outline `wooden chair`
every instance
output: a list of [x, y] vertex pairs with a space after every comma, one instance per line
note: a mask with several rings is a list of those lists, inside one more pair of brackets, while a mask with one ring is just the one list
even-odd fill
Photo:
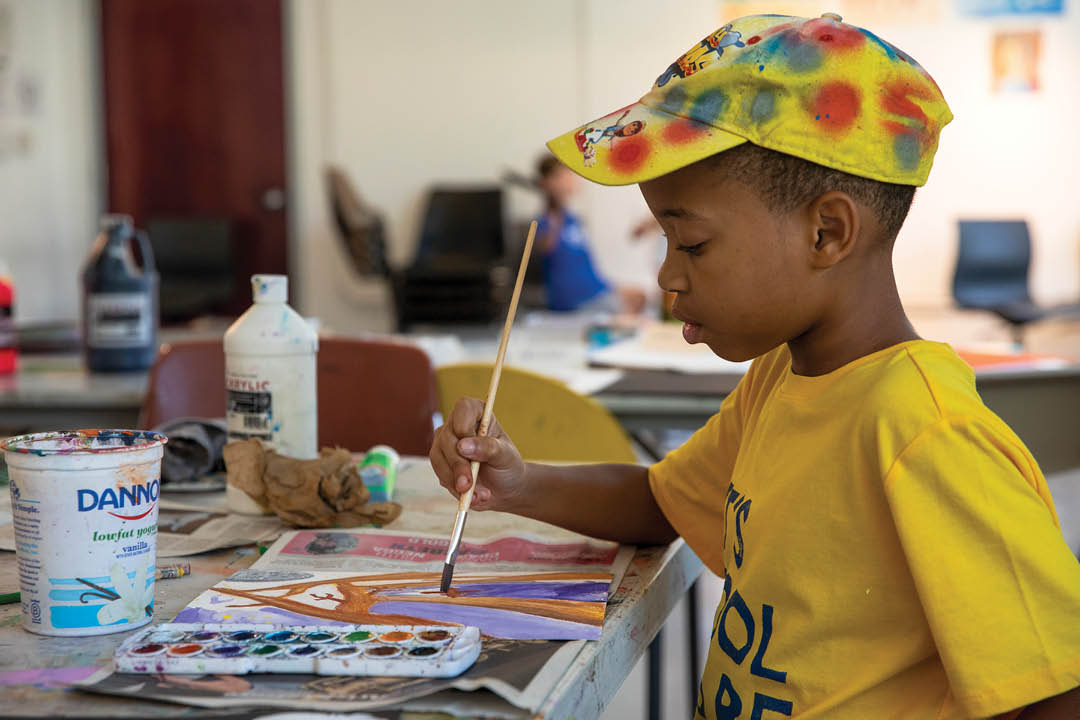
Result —
[[[362, 451], [376, 444], [388, 444], [403, 455], [427, 455], [433, 438], [433, 415], [436, 409], [435, 375], [427, 355], [416, 347], [399, 343], [343, 338], [322, 338], [317, 356], [318, 425], [320, 447], [338, 445], [354, 451]], [[149, 428], [179, 417], [225, 417], [223, 341], [219, 340], [185, 342], [163, 345], [149, 375], [149, 386], [140, 417], [140, 427]]]
[[[496, 398], [494, 412], [499, 423], [512, 439], [524, 459], [560, 462], [614, 462], [633, 463], [637, 461], [632, 440], [612, 414], [605, 408], [590, 398], [574, 392], [558, 381], [517, 368], [504, 366]], [[493, 367], [489, 364], [469, 364], [443, 366], [436, 371], [440, 413], [448, 417], [457, 399], [464, 396], [485, 399]]]

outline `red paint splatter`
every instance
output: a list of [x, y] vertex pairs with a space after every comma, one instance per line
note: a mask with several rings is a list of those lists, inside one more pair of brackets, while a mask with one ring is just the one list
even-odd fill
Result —
[[694, 140], [699, 138], [706, 133], [707, 127], [700, 123], [687, 119], [679, 119], [670, 123], [663, 129], [662, 134], [663, 138], [667, 143], [675, 145], [680, 145]]
[[746, 45], [752, 45], [758, 43], [762, 39], [760, 35], [755, 35], [750, 38], [746, 41]]
[[147, 516], [152, 512], [154, 508], [154, 504], [151, 504], [150, 508], [142, 513], [137, 515], [127, 516], [111, 512], [106, 513], [111, 515], [120, 519], [127, 520], [137, 520]]
[[832, 50], [843, 50], [861, 47], [866, 41], [865, 35], [853, 28], [840, 24], [828, 19], [819, 18], [806, 22], [800, 32], [802, 37], [814, 40], [819, 43], [827, 44]]
[[609, 164], [614, 172], [620, 174], [630, 174], [641, 168], [651, 151], [651, 144], [648, 139], [640, 135], [616, 141], [609, 155]]
[[859, 113], [861, 102], [859, 92], [854, 86], [841, 82], [826, 84], [817, 94], [811, 104], [811, 111], [822, 127], [829, 132], [838, 133], [846, 131], [852, 124]]
[[762, 35], [766, 37], [789, 29], [795, 26], [797, 24], [794, 22], [788, 22], [766, 29]]
[[913, 128], [907, 126], [899, 122], [888, 120], [883, 120], [880, 125], [893, 135], [897, 135], [905, 133], [909, 133], [913, 132]]
[[[929, 125], [929, 119], [921, 107], [909, 98], [913, 97], [924, 99], [932, 99], [926, 88], [914, 86], [909, 83], [897, 81], [885, 87], [885, 92], [882, 97], [881, 102], [882, 108], [889, 113], [909, 118], [918, 122], [920, 130]], [[907, 131], [913, 129], [909, 127]]]

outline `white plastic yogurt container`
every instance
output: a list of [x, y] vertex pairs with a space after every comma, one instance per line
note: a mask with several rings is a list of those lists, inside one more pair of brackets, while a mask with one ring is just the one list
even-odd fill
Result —
[[152, 431], [111, 429], [45, 433], [9, 438], [0, 443], [8, 466], [24, 628], [35, 633], [65, 636], [93, 635], [130, 630], [150, 622], [153, 612], [157, 524], [161, 460], [166, 437]]

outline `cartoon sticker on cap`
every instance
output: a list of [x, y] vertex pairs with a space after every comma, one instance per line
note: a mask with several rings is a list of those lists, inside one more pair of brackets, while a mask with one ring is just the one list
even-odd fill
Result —
[[591, 126], [585, 126], [573, 136], [578, 149], [582, 152], [585, 166], [592, 167], [596, 161], [596, 152], [595, 145], [607, 138], [609, 148], [616, 138], [630, 137], [639, 133], [645, 126], [645, 121], [635, 120], [624, 124], [623, 121], [631, 109], [627, 108], [612, 125], [603, 128]]
[[664, 71], [655, 83], [657, 87], [662, 87], [675, 76], [685, 78], [708, 66], [713, 60], [723, 55], [724, 48], [733, 46], [737, 48], [746, 47], [741, 38], [741, 32], [732, 30], [732, 24], [727, 24], [703, 39], [696, 45], [681, 56]]

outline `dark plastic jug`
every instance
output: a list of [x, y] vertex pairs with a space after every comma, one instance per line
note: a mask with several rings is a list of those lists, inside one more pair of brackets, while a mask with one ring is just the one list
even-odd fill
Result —
[[[159, 319], [158, 278], [148, 237], [144, 231], [135, 231], [130, 216], [108, 215], [102, 218], [101, 228], [89, 255], [83, 273], [83, 295], [84, 345], [87, 365], [91, 371], [98, 372], [143, 370], [151, 366], [156, 356]], [[134, 251], [137, 244], [138, 257]]]

